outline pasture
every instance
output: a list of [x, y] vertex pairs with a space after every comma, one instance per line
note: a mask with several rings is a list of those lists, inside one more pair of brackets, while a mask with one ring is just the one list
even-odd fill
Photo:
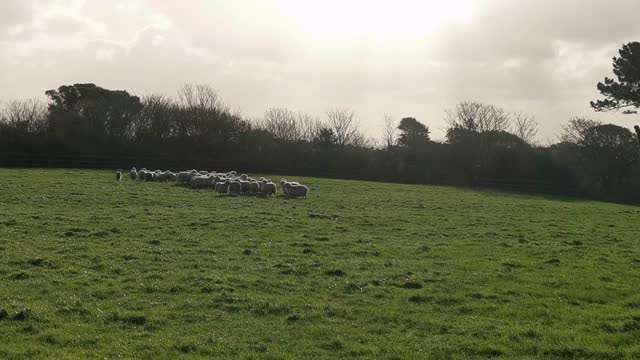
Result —
[[306, 183], [311, 190], [308, 200], [217, 196], [213, 191], [182, 188], [169, 183], [114, 182], [113, 172], [70, 170], [0, 170], [0, 358], [188, 358], [192, 357], [285, 359], [294, 358], [380, 358], [384, 359], [467, 358], [529, 358], [640, 359], [640, 208], [572, 199], [550, 198], [448, 188], [289, 177]]

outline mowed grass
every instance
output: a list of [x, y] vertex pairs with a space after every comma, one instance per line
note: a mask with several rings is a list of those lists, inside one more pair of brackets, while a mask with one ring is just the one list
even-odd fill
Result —
[[300, 178], [312, 188], [308, 200], [263, 199], [247, 197], [219, 197], [211, 191], [198, 191], [167, 184], [132, 182], [114, 184], [112, 172], [68, 170], [0, 170], [0, 358], [170, 358], [193, 357], [299, 359], [310, 358], [528, 358], [640, 359], [640, 208], [593, 202], [436, 187]]

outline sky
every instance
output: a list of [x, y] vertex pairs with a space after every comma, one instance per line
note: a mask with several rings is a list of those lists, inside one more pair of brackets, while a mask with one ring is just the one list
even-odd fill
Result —
[[532, 114], [540, 123], [539, 143], [554, 142], [562, 127], [572, 116], [586, 116], [628, 127], [640, 122], [640, 116], [594, 113], [588, 103], [599, 97], [595, 84], [612, 74], [612, 58], [623, 43], [640, 40], [640, 0], [397, 0], [393, 1], [373, 0], [131, 0], [1, 0], [0, 5], [0, 101], [18, 98], [44, 98], [44, 91], [66, 84], [91, 82], [108, 89], [124, 89], [139, 95], [160, 93], [173, 96], [184, 83], [206, 83], [218, 89], [226, 103], [250, 118], [260, 118], [269, 107], [284, 107], [320, 115], [334, 106], [356, 110], [363, 128], [369, 136], [379, 136], [385, 112], [397, 119], [412, 116], [429, 126], [435, 139], [442, 139], [445, 132], [444, 111], [461, 101], [478, 101]]

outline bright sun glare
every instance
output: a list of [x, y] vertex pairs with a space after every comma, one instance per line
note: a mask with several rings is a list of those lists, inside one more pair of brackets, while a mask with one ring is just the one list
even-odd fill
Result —
[[405, 38], [420, 37], [428, 34], [438, 27], [447, 23], [467, 23], [471, 20], [473, 13], [473, 8], [470, 0], [347, 0], [325, 0], [321, 1], [313, 0], [309, 1], [301, 0], [276, 0], [279, 4], [299, 26], [307, 32], [319, 37], [330, 38], [359, 38], [392, 40]]

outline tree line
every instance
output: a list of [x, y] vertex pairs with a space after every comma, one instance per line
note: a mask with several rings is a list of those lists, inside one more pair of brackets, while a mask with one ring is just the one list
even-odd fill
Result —
[[[361, 130], [358, 116], [352, 109], [334, 108], [319, 116], [283, 108], [270, 108], [260, 120], [249, 119], [223, 102], [218, 92], [208, 85], [184, 85], [175, 98], [156, 94], [139, 97], [122, 90], [109, 90], [93, 84], [73, 84], [46, 91], [48, 103], [34, 100], [14, 100], [0, 104], [0, 166], [120, 167], [125, 166], [172, 168], [236, 169], [246, 171], [346, 178], [409, 183], [493, 187], [500, 189], [584, 196], [640, 204], [640, 128], [637, 137], [629, 129], [587, 118], [572, 118], [565, 125], [557, 143], [545, 147], [534, 142], [539, 127], [535, 118], [523, 112], [512, 113], [494, 105], [475, 102], [462, 102], [446, 112], [447, 132], [444, 141], [431, 140], [429, 126], [413, 117], [405, 117], [398, 120], [387, 114], [381, 120], [381, 139], [368, 138]], [[619, 81], [607, 79], [597, 87], [606, 98], [590, 103], [596, 111], [625, 109], [625, 113], [633, 113], [640, 105], [640, 73], [640, 50], [640, 43], [629, 43], [620, 50], [620, 58], [614, 58], [614, 71]]]

